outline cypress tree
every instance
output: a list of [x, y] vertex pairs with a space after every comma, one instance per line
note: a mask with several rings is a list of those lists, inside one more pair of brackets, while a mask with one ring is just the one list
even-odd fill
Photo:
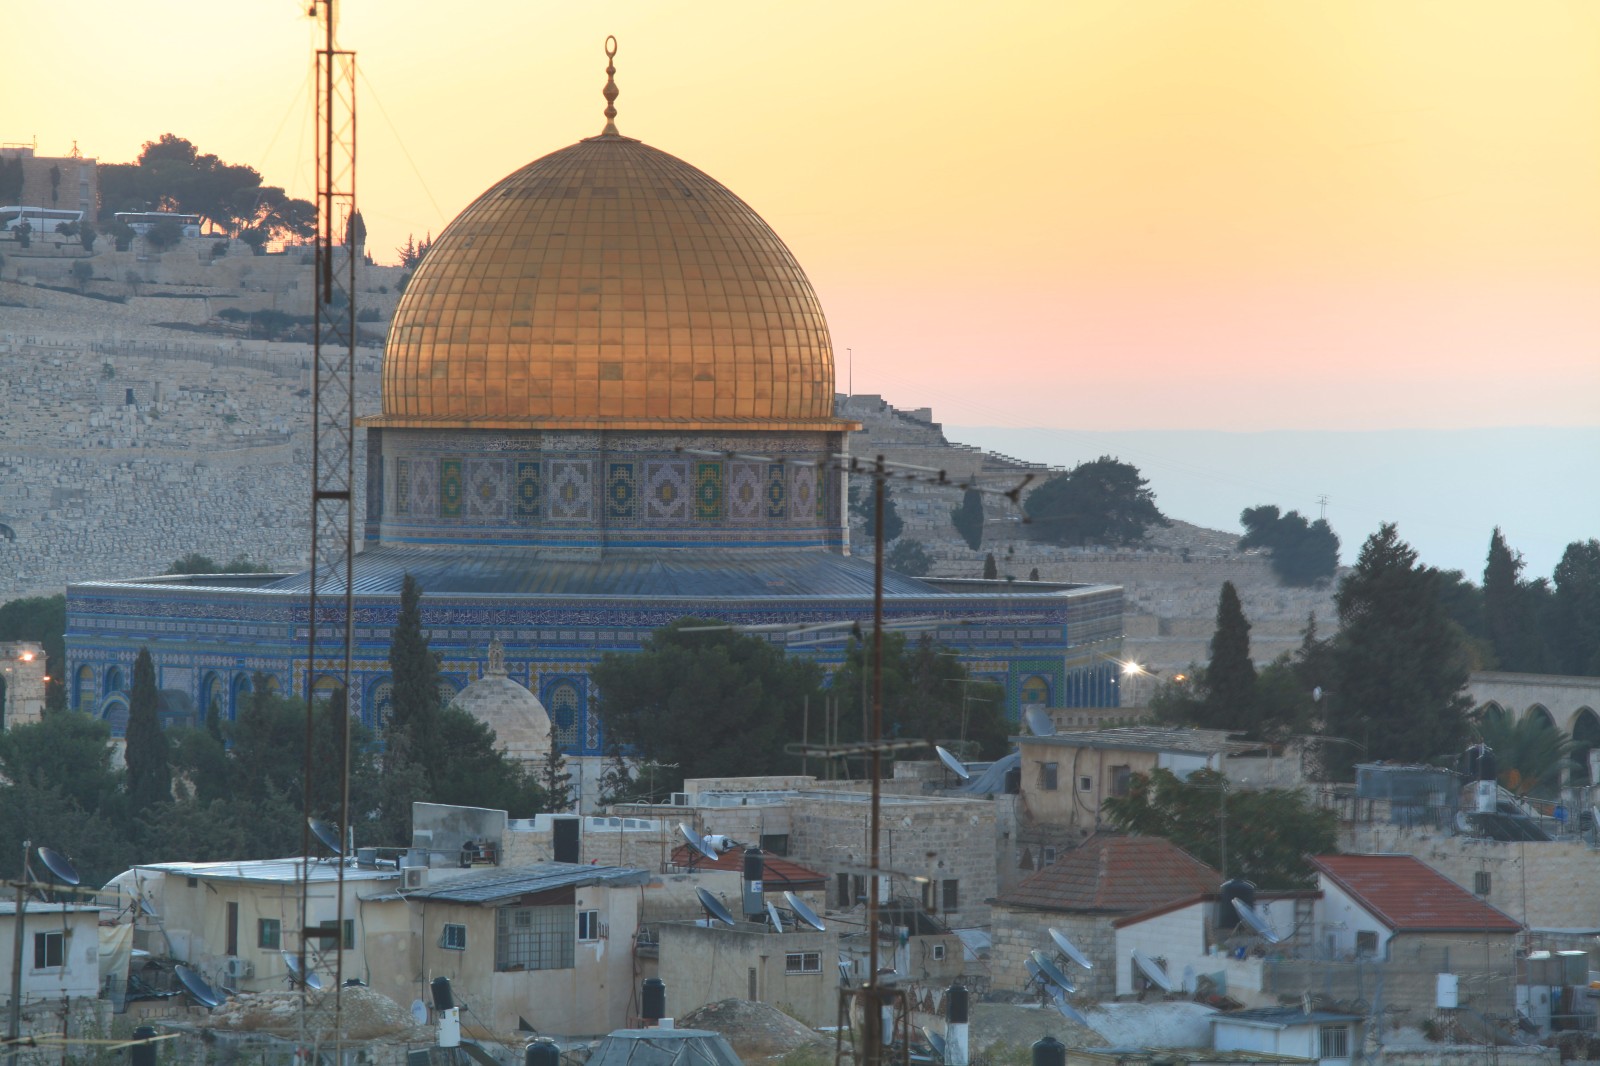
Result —
[[953, 526], [972, 550], [976, 551], [981, 547], [984, 529], [984, 511], [982, 493], [974, 488], [965, 490], [961, 505], [951, 510], [951, 518]]
[[1211, 656], [1205, 677], [1207, 692], [1202, 711], [1203, 723], [1210, 727], [1255, 732], [1258, 727], [1255, 693], [1257, 674], [1250, 652], [1250, 624], [1246, 619], [1235, 587], [1231, 581], [1222, 585], [1216, 616], [1216, 628], [1211, 644]]
[[424, 763], [436, 743], [442, 706], [439, 664], [423, 631], [420, 604], [422, 590], [412, 575], [406, 574], [403, 581], [397, 623], [392, 635], [389, 656], [393, 688], [390, 721], [385, 724], [386, 738], [393, 751]]
[[983, 579], [988, 580], [997, 580], [999, 576], [997, 564], [993, 552], [987, 554], [984, 562], [983, 573]]
[[1542, 672], [1549, 669], [1550, 663], [1537, 623], [1534, 600], [1527, 583], [1522, 580], [1523, 562], [1521, 555], [1510, 548], [1497, 526], [1491, 536], [1483, 582], [1483, 617], [1485, 630], [1501, 669], [1518, 672]]
[[171, 800], [171, 781], [168, 739], [161, 727], [158, 710], [159, 695], [152, 658], [148, 648], [142, 648], [135, 662], [130, 693], [125, 756], [128, 792], [133, 813], [137, 814], [147, 808]]

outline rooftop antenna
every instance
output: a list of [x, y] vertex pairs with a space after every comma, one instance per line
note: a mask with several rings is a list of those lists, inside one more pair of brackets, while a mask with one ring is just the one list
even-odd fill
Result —
[[1322, 494], [1317, 497], [1319, 508], [1319, 520], [1325, 520], [1326, 516], [1326, 511], [1329, 500], [1328, 494]]

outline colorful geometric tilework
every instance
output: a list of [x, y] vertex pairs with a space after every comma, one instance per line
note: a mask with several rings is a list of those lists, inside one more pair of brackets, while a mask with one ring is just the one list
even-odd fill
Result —
[[505, 462], [498, 460], [471, 459], [467, 461], [466, 470], [467, 513], [471, 518], [498, 520], [505, 518], [507, 504], [506, 493]]
[[634, 462], [611, 462], [607, 464], [606, 487], [606, 514], [609, 519], [628, 520], [636, 518], [638, 511], [638, 494]]
[[440, 460], [439, 507], [439, 516], [445, 518], [459, 518], [462, 513], [463, 496], [462, 473], [462, 460], [458, 458]]
[[817, 497], [816, 484], [816, 468], [812, 466], [796, 465], [790, 470], [790, 516], [797, 519], [810, 518], [814, 515]]
[[539, 519], [542, 500], [541, 485], [541, 462], [537, 460], [516, 462], [513, 508], [514, 517], [522, 524], [529, 524]]
[[395, 510], [397, 514], [409, 514], [410, 492], [410, 461], [403, 458], [397, 458], [395, 462]]
[[689, 520], [691, 492], [688, 483], [688, 463], [683, 461], [671, 460], [667, 461], [647, 461], [645, 465], [645, 481], [646, 519], [652, 521], [680, 522]]
[[769, 519], [782, 519], [787, 517], [787, 508], [788, 492], [785, 477], [785, 464], [773, 463], [768, 465], [766, 473], [766, 514]]
[[722, 517], [723, 489], [723, 468], [720, 461], [704, 461], [695, 463], [695, 517], [700, 520], [716, 520]]
[[571, 521], [591, 520], [593, 516], [593, 491], [591, 462], [582, 460], [550, 460], [550, 516], [552, 520]]
[[749, 462], [734, 462], [729, 464], [728, 514], [730, 519], [737, 521], [752, 521], [761, 519], [765, 512], [763, 496], [765, 469], [762, 464]]
[[437, 462], [431, 459], [413, 459], [411, 463], [411, 501], [410, 514], [421, 517], [435, 517], [437, 507]]

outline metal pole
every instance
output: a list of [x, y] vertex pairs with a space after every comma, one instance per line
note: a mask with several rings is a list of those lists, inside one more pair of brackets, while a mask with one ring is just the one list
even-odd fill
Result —
[[869, 769], [871, 780], [871, 809], [869, 836], [870, 864], [871, 869], [866, 920], [869, 949], [868, 995], [863, 1005], [863, 1066], [875, 1066], [884, 1060], [881, 1007], [878, 982], [879, 954], [880, 818], [882, 755], [880, 744], [882, 736], [882, 683], [885, 460], [880, 454], [876, 461], [874, 477], [874, 573], [872, 687], [872, 711], [869, 756]]
[[26, 901], [26, 883], [28, 879], [28, 857], [31, 847], [31, 841], [24, 841], [22, 849], [22, 867], [15, 889], [15, 912], [14, 935], [8, 1030], [9, 1048], [7, 1059], [8, 1066], [16, 1066], [20, 1035], [24, 928]]

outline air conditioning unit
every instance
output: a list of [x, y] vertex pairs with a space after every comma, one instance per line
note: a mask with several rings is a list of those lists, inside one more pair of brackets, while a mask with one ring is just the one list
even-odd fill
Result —
[[426, 887], [428, 880], [428, 868], [423, 866], [412, 866], [401, 868], [402, 882], [402, 890], [407, 891], [416, 891]]
[[670, 804], [674, 806], [689, 806], [689, 797], [687, 792], [672, 792], [670, 798]]
[[249, 978], [253, 977], [254, 972], [253, 961], [235, 956], [227, 956], [224, 962], [224, 972], [229, 979], [236, 980]]

